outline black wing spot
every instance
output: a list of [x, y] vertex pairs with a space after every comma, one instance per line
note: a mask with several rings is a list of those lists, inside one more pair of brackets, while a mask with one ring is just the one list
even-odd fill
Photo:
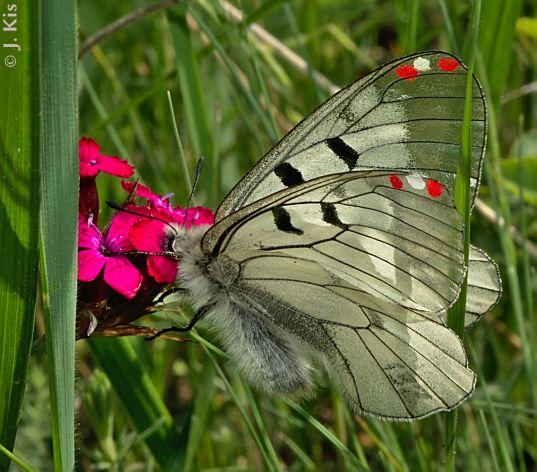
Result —
[[272, 209], [275, 226], [280, 230], [285, 232], [300, 235], [304, 234], [302, 230], [293, 226], [289, 212], [285, 208], [281, 207], [276, 207]]
[[343, 160], [350, 170], [354, 169], [356, 165], [359, 155], [352, 147], [345, 143], [342, 139], [338, 137], [328, 138], [326, 142], [329, 148], [342, 160]]
[[302, 175], [300, 171], [287, 162], [282, 162], [273, 169], [275, 173], [286, 187], [294, 186], [305, 182]]
[[339, 218], [335, 205], [332, 203], [321, 202], [322, 218], [325, 222], [333, 225], [343, 229], [348, 229], [348, 225], [342, 222]]

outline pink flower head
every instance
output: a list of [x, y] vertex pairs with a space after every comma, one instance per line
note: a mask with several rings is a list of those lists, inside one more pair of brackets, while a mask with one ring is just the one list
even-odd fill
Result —
[[104, 172], [114, 176], [126, 178], [132, 176], [134, 167], [130, 165], [126, 161], [114, 156], [109, 156], [100, 154], [100, 149], [96, 142], [90, 138], [84, 137], [79, 140], [79, 172], [81, 177], [94, 177], [100, 172]]
[[[168, 224], [159, 219], [143, 219], [133, 225], [130, 235], [131, 241], [135, 249], [144, 252], [163, 253], [171, 250], [170, 244], [179, 229], [177, 225]], [[159, 283], [172, 283], [176, 278], [178, 266], [178, 261], [169, 257], [156, 255], [149, 255], [147, 259], [147, 269], [149, 274]]]
[[[152, 218], [142, 219], [133, 225], [130, 235], [132, 244], [136, 250], [147, 252], [162, 253], [172, 250], [171, 243], [183, 224], [187, 228], [191, 226], [211, 225], [215, 219], [211, 209], [203, 207], [194, 207], [187, 210], [178, 207], [165, 210], [161, 209], [151, 210]], [[176, 279], [178, 267], [178, 261], [167, 256], [149, 255], [147, 261], [148, 272], [158, 283], [171, 283]]]
[[[142, 184], [138, 183], [136, 187], [136, 196], [141, 197], [147, 199], [149, 207], [154, 208], [161, 208], [166, 210], [170, 209], [170, 199], [173, 194], [169, 194], [162, 196], [154, 193], [149, 187]], [[136, 183], [134, 182], [122, 180], [121, 185], [124, 190], [130, 193], [132, 192]]]
[[87, 220], [83, 216], [79, 216], [79, 227], [78, 280], [82, 282], [89, 282], [95, 280], [104, 269], [104, 280], [109, 286], [129, 300], [134, 298], [142, 283], [142, 274], [123, 253], [133, 249], [129, 236], [130, 227], [138, 219], [127, 213], [118, 213], [112, 219], [105, 237], [93, 223], [91, 215]]

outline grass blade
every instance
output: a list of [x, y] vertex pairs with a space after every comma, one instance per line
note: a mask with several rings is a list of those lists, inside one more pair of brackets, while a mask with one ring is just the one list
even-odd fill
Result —
[[[0, 261], [0, 347], [0, 443], [8, 450], [12, 450], [25, 387], [34, 325], [38, 254], [38, 241], [35, 224], [38, 219], [39, 196], [39, 136], [37, 132], [39, 115], [39, 63], [35, 59], [38, 55], [38, 16], [30, 13], [30, 4], [19, 4], [17, 34], [3, 31], [4, 53], [0, 70], [0, 100], [3, 105], [0, 114]], [[0, 452], [0, 470], [7, 468], [10, 458]], [[6, 48], [6, 44], [16, 45], [14, 35], [23, 48]]]
[[40, 240], [41, 279], [48, 359], [54, 458], [55, 470], [74, 470], [74, 396], [76, 281], [78, 190], [78, 162], [77, 95], [76, 80], [77, 54], [76, 3], [66, 0], [44, 3], [41, 14], [42, 53], [41, 112], [41, 197]]
[[[464, 223], [464, 259], [466, 267], [468, 266], [470, 238], [470, 180], [472, 161], [472, 94], [474, 63], [477, 47], [478, 33], [481, 5], [480, 0], [473, 0], [470, 27], [468, 34], [467, 51], [465, 59], [467, 70], [465, 100], [461, 142], [461, 154], [456, 178], [455, 193], [455, 203]], [[462, 339], [464, 335], [464, 327], [466, 308], [467, 280], [466, 276], [461, 289], [461, 293], [457, 302], [448, 312], [447, 325]], [[445, 423], [446, 467], [448, 471], [455, 470], [455, 456], [457, 421], [457, 410], [446, 414]]]
[[178, 432], [173, 423], [173, 419], [150, 377], [140, 363], [136, 352], [130, 339], [120, 338], [113, 339], [101, 338], [95, 338], [88, 341], [92, 352], [107, 375], [118, 397], [136, 430], [141, 433], [147, 430], [157, 423], [162, 421], [162, 426], [145, 438], [145, 442], [156, 460], [164, 470], [183, 470], [183, 464], [185, 457], [185, 443], [180, 440]]
[[489, 83], [490, 91], [489, 99], [492, 103], [497, 104], [501, 94], [504, 90], [509, 71], [509, 67], [513, 54], [513, 49], [516, 21], [519, 16], [522, 9], [523, 0], [511, 0], [507, 2], [499, 1], [487, 1], [483, 3], [483, 7], [482, 24], [487, 25], [483, 30], [479, 41], [479, 50], [484, 56]]

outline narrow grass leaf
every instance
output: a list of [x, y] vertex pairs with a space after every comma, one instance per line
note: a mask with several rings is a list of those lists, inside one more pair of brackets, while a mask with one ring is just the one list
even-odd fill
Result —
[[74, 388], [76, 287], [78, 183], [77, 73], [77, 48], [76, 3], [66, 0], [43, 3], [41, 17], [41, 159], [40, 166], [41, 178], [40, 253], [40, 269], [49, 375], [54, 465], [56, 471], [71, 471], [74, 467]]
[[209, 363], [205, 363], [202, 371], [199, 375], [199, 384], [203, 386], [195, 396], [192, 414], [188, 434], [186, 448], [186, 457], [184, 467], [184, 471], [195, 470], [194, 465], [195, 458], [201, 444], [203, 436], [208, 432], [210, 423], [210, 405], [214, 395], [214, 369], [213, 365]]
[[[473, 0], [471, 17], [467, 39], [465, 58], [467, 69], [465, 98], [461, 140], [461, 154], [456, 177], [455, 192], [455, 203], [464, 223], [464, 263], [468, 268], [470, 237], [470, 180], [472, 161], [472, 95], [474, 64], [477, 47], [481, 5], [481, 0]], [[466, 310], [467, 280], [467, 274], [461, 288], [461, 293], [457, 302], [448, 312], [447, 325], [462, 339], [464, 335], [464, 326]], [[446, 468], [449, 471], [455, 470], [455, 455], [457, 428], [457, 410], [446, 414], [445, 422]]]
[[489, 83], [490, 93], [489, 100], [496, 105], [504, 90], [512, 58], [516, 23], [522, 9], [523, 0], [510, 0], [506, 2], [499, 0], [487, 0], [483, 4], [482, 22], [483, 26], [479, 41], [479, 49], [485, 61]]
[[285, 403], [302, 416], [320, 433], [339, 450], [343, 452], [346, 458], [359, 470], [368, 470], [367, 464], [362, 464], [358, 457], [357, 457], [336, 437], [337, 436], [306, 411], [302, 406], [291, 400], [285, 398]]
[[[38, 236], [37, 228], [39, 205], [39, 136], [36, 131], [39, 125], [39, 63], [36, 59], [39, 55], [39, 31], [37, 14], [32, 13], [29, 3], [23, 3], [19, 8], [17, 39], [24, 46], [21, 50], [4, 48], [0, 70], [0, 101], [3, 105], [0, 111], [0, 342], [0, 442], [8, 451], [13, 448], [26, 382], [33, 333], [38, 259]], [[0, 469], [8, 468], [10, 458], [0, 452]], [[12, 34], [4, 32], [4, 43], [14, 45]]]

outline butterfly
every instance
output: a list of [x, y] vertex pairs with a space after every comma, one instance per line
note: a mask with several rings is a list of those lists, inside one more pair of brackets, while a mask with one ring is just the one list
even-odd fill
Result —
[[[467, 71], [463, 64], [449, 53], [432, 51], [400, 58], [383, 66], [336, 93], [286, 135], [229, 193], [217, 210], [214, 226], [185, 229], [171, 241], [172, 252], [181, 260], [177, 282], [191, 300], [195, 313], [187, 327], [168, 330], [186, 331], [203, 317], [215, 330], [245, 379], [270, 394], [305, 393], [312, 389], [312, 360], [323, 365], [350, 407], [356, 412], [392, 420], [413, 420], [456, 407], [473, 393], [476, 380], [459, 337], [446, 326], [446, 312], [456, 301], [468, 270], [467, 325], [471, 325], [497, 302], [502, 288], [497, 266], [482, 250], [471, 246], [468, 269], [463, 262], [463, 222], [452, 200], [459, 157]], [[471, 198], [472, 206], [478, 192], [486, 137], [486, 109], [483, 90], [473, 77]]]

